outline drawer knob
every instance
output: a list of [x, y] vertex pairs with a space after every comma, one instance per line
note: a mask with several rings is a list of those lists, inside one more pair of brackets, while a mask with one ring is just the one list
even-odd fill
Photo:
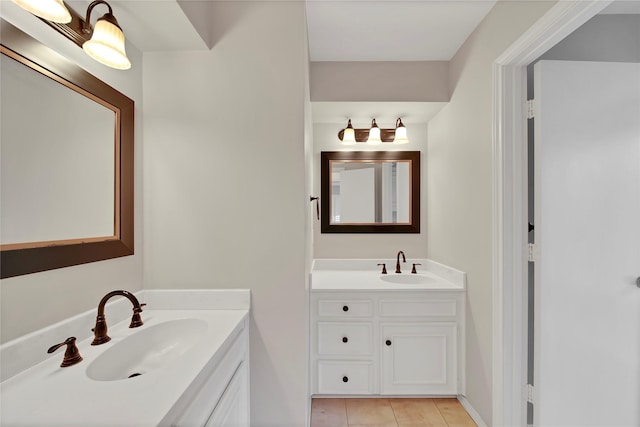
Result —
[[343, 343], [347, 343], [348, 341], [348, 337], [343, 337], [342, 340]]
[[387, 346], [391, 346], [392, 343], [391, 340], [386, 340], [385, 343]]
[[349, 311], [349, 307], [346, 305], [344, 306], [343, 306], [342, 310], [345, 312]]
[[349, 380], [347, 376], [343, 376], [342, 381], [346, 383]]

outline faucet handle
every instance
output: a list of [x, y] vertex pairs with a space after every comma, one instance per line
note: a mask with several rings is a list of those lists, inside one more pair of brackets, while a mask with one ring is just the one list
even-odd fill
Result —
[[133, 310], [134, 314], [133, 314], [129, 328], [133, 328], [141, 326], [144, 324], [139, 313], [143, 311], [142, 307], [148, 305], [145, 303], [141, 303], [138, 307], [134, 307]]
[[51, 347], [47, 350], [47, 353], [52, 353], [64, 345], [67, 345], [63, 360], [60, 366], [62, 367], [66, 367], [74, 365], [82, 361], [83, 360], [75, 343], [76, 341], [76, 337], [69, 337], [63, 342], [55, 345]]
[[386, 268], [386, 264], [384, 263], [380, 263], [376, 265], [381, 266], [382, 266], [382, 269], [381, 274], [387, 274]]
[[412, 269], [411, 273], [413, 274], [417, 274], [416, 265], [423, 265], [420, 263], [414, 263]]

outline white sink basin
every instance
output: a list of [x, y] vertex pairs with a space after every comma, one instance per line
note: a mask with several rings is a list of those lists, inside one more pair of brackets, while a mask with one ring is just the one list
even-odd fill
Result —
[[436, 279], [432, 277], [418, 274], [412, 274], [394, 275], [388, 274], [390, 275], [381, 275], [380, 278], [383, 281], [391, 283], [401, 284], [405, 284], [426, 285], [436, 283]]
[[[465, 273], [427, 259], [415, 258], [401, 266], [403, 273], [395, 274], [394, 269], [397, 259], [393, 259], [316, 259], [313, 264], [311, 275], [311, 289], [327, 291], [356, 290], [391, 290], [395, 291], [404, 290], [440, 290], [465, 291]], [[410, 273], [412, 264], [421, 265], [416, 274]], [[382, 269], [380, 264], [385, 264], [389, 274], [381, 274]]]
[[181, 319], [171, 320], [148, 327], [142, 326], [133, 334], [116, 343], [93, 361], [88, 367], [86, 373], [89, 378], [99, 381], [115, 381], [135, 377], [166, 366], [184, 354], [197, 342], [207, 329], [207, 324], [203, 319]]

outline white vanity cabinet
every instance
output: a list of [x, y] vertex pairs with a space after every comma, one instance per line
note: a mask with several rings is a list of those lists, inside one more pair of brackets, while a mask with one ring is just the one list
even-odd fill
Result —
[[318, 395], [454, 395], [464, 393], [464, 288], [458, 290], [374, 290], [342, 291], [312, 290], [311, 300], [312, 393]]
[[220, 357], [213, 359], [203, 371], [200, 381], [196, 381], [182, 397], [172, 412], [181, 414], [172, 421], [160, 424], [174, 427], [221, 427], [225, 426], [244, 427], [249, 427], [250, 423], [249, 410], [249, 345], [248, 318], [244, 318], [242, 326], [221, 350]]

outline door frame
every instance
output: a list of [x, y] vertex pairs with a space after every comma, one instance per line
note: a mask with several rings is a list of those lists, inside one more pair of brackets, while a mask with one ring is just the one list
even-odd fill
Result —
[[527, 265], [528, 261], [527, 218], [528, 189], [527, 184], [527, 168], [526, 67], [531, 63], [610, 4], [614, 0], [590, 0], [586, 1], [559, 1], [506, 50], [493, 63], [493, 133], [492, 150], [493, 162], [492, 191], [493, 219], [492, 246], [493, 298], [493, 411], [493, 426], [526, 426], [527, 385]]

